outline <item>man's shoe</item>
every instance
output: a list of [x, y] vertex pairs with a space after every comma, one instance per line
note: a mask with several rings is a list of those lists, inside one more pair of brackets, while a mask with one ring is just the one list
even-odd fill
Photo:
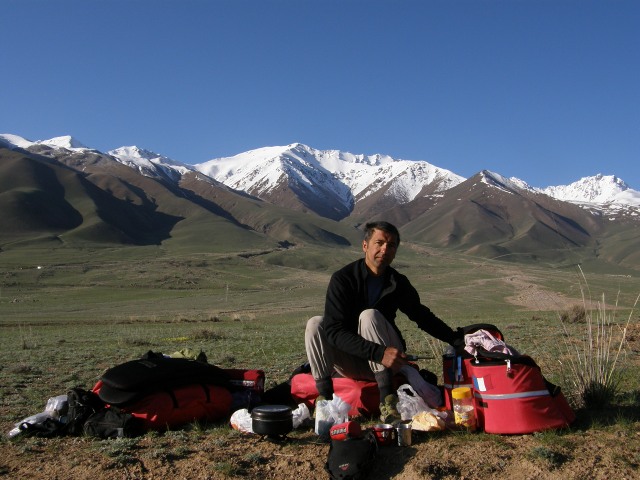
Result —
[[385, 402], [380, 404], [380, 419], [382, 423], [387, 424], [393, 424], [393, 423], [401, 420], [401, 417], [397, 410], [398, 397], [394, 394], [390, 394], [385, 397]]

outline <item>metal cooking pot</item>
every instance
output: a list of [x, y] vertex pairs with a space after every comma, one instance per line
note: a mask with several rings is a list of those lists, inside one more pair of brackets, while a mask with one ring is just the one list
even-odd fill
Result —
[[283, 405], [266, 405], [253, 408], [251, 413], [252, 421], [252, 429], [254, 433], [271, 437], [281, 437], [285, 436], [293, 430], [293, 416], [291, 407]]

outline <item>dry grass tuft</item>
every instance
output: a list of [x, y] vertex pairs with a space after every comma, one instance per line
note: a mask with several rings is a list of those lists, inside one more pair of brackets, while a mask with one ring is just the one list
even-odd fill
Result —
[[[617, 321], [615, 317], [618, 306], [618, 300], [611, 312], [607, 309], [604, 293], [601, 300], [594, 303], [588, 302], [585, 290], [581, 285], [584, 307], [572, 308], [573, 315], [559, 315], [565, 334], [565, 344], [568, 353], [566, 365], [569, 371], [569, 377], [574, 389], [574, 396], [583, 407], [600, 409], [608, 406], [619, 392], [622, 372], [621, 364], [625, 353], [627, 331], [640, 296], [636, 300], [627, 319], [621, 322]], [[572, 334], [569, 327], [571, 323], [585, 323], [581, 336], [579, 329]], [[587, 308], [588, 304], [595, 307]]]
[[564, 312], [560, 314], [560, 320], [564, 323], [585, 323], [587, 319], [587, 311], [583, 305], [574, 305]]

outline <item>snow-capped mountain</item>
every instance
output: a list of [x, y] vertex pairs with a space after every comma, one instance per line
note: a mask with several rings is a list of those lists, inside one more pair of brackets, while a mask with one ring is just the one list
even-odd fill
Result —
[[636, 216], [640, 215], [640, 192], [630, 188], [624, 181], [613, 175], [606, 176], [600, 174], [590, 177], [585, 177], [569, 185], [563, 186], [550, 186], [540, 191], [557, 199], [577, 204], [592, 211], [601, 211], [609, 215], [627, 215]]
[[503, 189], [506, 191], [515, 190], [519, 189], [531, 192], [535, 192], [536, 190], [524, 181], [514, 177], [507, 178], [497, 173], [486, 170], [481, 171], [482, 182], [495, 187]]
[[9, 147], [26, 148], [36, 145], [44, 145], [55, 149], [62, 148], [73, 151], [82, 150], [91, 150], [74, 138], [70, 136], [61, 136], [52, 138], [47, 140], [31, 141], [17, 135], [9, 134], [0, 134], [0, 142], [8, 144]]
[[135, 146], [125, 146], [106, 152], [122, 163], [132, 168], [137, 169], [142, 175], [153, 177], [160, 175], [165, 175], [175, 181], [179, 180], [181, 176], [194, 170], [186, 165], [169, 158]]
[[423, 161], [396, 160], [386, 155], [357, 155], [336, 150], [317, 150], [299, 143], [286, 146], [268, 147], [249, 151], [230, 157], [214, 159], [194, 166], [199, 171], [233, 188], [272, 202], [283, 204], [291, 201], [291, 196], [284, 193], [288, 191], [300, 198], [303, 207], [316, 210], [322, 206], [330, 206], [333, 213], [330, 217], [338, 219], [350, 215], [357, 203], [376, 197], [375, 202], [379, 203], [391, 199], [392, 203], [407, 203], [421, 194], [444, 191], [462, 182], [464, 178]]
[[595, 175], [566, 186], [535, 189], [522, 180], [484, 170], [467, 179], [423, 161], [397, 160], [385, 155], [356, 155], [335, 150], [320, 151], [301, 144], [258, 149], [191, 167], [139, 147], [122, 147], [105, 153], [85, 147], [70, 136], [35, 142], [14, 135], [0, 135], [0, 211], [0, 241], [29, 241], [42, 238], [74, 238], [105, 243], [159, 244], [166, 242], [200, 242], [213, 237], [233, 249], [240, 245], [256, 246], [275, 241], [279, 246], [310, 242], [326, 245], [357, 245], [360, 239], [355, 225], [374, 219], [387, 219], [402, 229], [403, 239], [490, 258], [523, 259], [561, 263], [578, 262], [588, 258], [601, 259], [619, 265], [640, 265], [637, 231], [640, 216], [639, 193], [614, 176]]
[[557, 200], [574, 204], [595, 213], [600, 213], [614, 217], [624, 215], [636, 217], [640, 216], [640, 192], [630, 188], [624, 181], [613, 175], [608, 176], [600, 174], [583, 178], [568, 185], [554, 186], [543, 188], [536, 188], [532, 187], [522, 180], [513, 177], [507, 178], [493, 172], [483, 171], [483, 181], [496, 187], [508, 190], [519, 189], [534, 193], [547, 195]]
[[[122, 147], [106, 152], [118, 161], [150, 177], [163, 177], [175, 182], [188, 172], [198, 171], [232, 188], [285, 207], [301, 210], [310, 210], [333, 219], [340, 219], [354, 213], [375, 213], [427, 196], [437, 196], [463, 182], [465, 178], [424, 161], [394, 159], [387, 155], [372, 155], [354, 154], [337, 150], [320, 150], [298, 143], [285, 146], [264, 147], [190, 166], [162, 155], [134, 146]], [[619, 215], [640, 216], [640, 192], [632, 189], [622, 180], [612, 175], [597, 175], [583, 178], [569, 185], [534, 188], [518, 178], [506, 178], [495, 172], [486, 172], [486, 181], [499, 188], [516, 189], [547, 195], [561, 201], [573, 203], [591, 211], [615, 217]], [[40, 146], [77, 152], [94, 151], [71, 136], [61, 136], [46, 140], [31, 141], [14, 134], [0, 134], [0, 144], [12, 148], [27, 148]]]

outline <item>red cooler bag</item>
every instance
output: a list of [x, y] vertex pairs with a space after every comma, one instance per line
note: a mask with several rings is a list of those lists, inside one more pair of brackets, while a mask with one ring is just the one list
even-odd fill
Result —
[[537, 364], [529, 357], [525, 355], [502, 360], [485, 360], [473, 361], [468, 364], [472, 381], [478, 425], [487, 433], [504, 434], [526, 434], [546, 430], [567, 427], [575, 420], [575, 415], [559, 388], [545, 380]]

